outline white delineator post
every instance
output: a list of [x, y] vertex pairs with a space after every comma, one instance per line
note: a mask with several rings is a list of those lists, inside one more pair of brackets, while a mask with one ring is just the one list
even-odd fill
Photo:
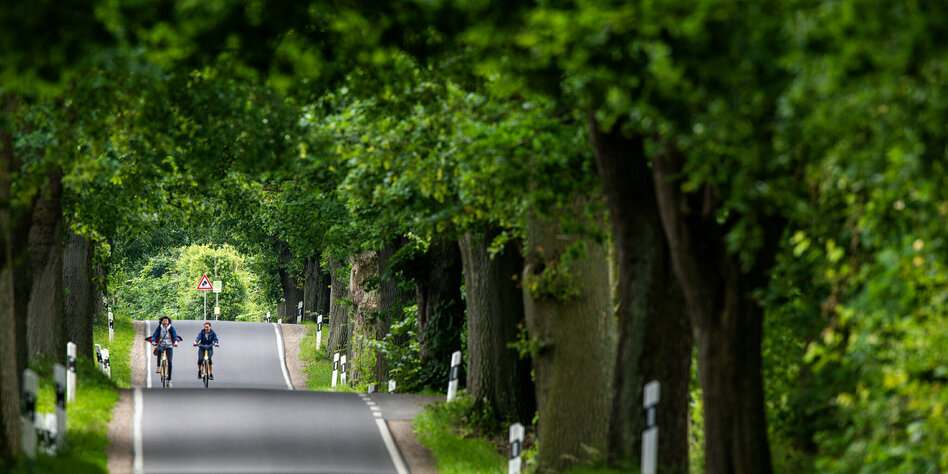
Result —
[[266, 322], [269, 323], [271, 322], [271, 314], [268, 310], [266, 318]]
[[642, 440], [642, 461], [641, 468], [642, 474], [655, 474], [657, 470], [658, 430], [657, 421], [657, 411], [660, 395], [660, 385], [658, 381], [652, 381], [645, 385], [644, 391], [645, 427]]
[[76, 344], [72, 342], [67, 342], [67, 356], [66, 360], [67, 362], [66, 369], [67, 367], [66, 382], [66, 394], [67, 402], [71, 403], [75, 401], [76, 389], [76, 359], [77, 349]]
[[343, 354], [340, 359], [341, 363], [341, 372], [340, 374], [341, 384], [346, 384], [347, 382], [347, 370], [346, 363], [347, 359], [345, 354]]
[[333, 368], [331, 382], [331, 387], [335, 387], [337, 385], [337, 381], [339, 365], [340, 354], [335, 352], [333, 360]]
[[110, 378], [111, 376], [111, 372], [109, 356], [109, 349], [102, 349], [102, 355], [103, 363], [102, 368], [103, 372]]
[[279, 318], [278, 320], [278, 324], [282, 324], [282, 318]]
[[388, 382], [388, 392], [390, 393], [394, 393], [396, 388], [396, 381], [392, 379], [391, 378]]
[[96, 362], [99, 367], [101, 371], [103, 367], [102, 351], [101, 346], [100, 344], [95, 344]]
[[461, 351], [455, 351], [452, 355], [449, 376], [449, 382], [447, 396], [447, 402], [451, 401], [456, 397], [458, 384], [459, 372], [461, 360]]
[[55, 450], [61, 450], [65, 449], [67, 424], [66, 397], [67, 375], [67, 370], [65, 366], [58, 363], [54, 365], [54, 376], [56, 396], [56, 429]]
[[30, 369], [24, 369], [23, 378], [22, 398], [24, 403], [22, 408], [21, 419], [21, 434], [22, 448], [25, 455], [29, 458], [34, 458], [37, 444], [36, 421], [36, 415], [35, 410], [37, 398], [38, 384], [38, 377], [36, 373]]
[[524, 426], [518, 422], [510, 426], [509, 431], [510, 455], [508, 466], [508, 474], [517, 474], [521, 473], [522, 461], [521, 455], [523, 450], [524, 430]]
[[298, 311], [297, 320], [297, 324], [300, 324], [302, 320], [302, 309], [303, 303], [301, 300], [298, 304]]
[[109, 310], [108, 315], [109, 340], [111, 343], [114, 339], [114, 320], [113, 313]]
[[316, 350], [319, 350], [321, 343], [321, 334], [323, 322], [323, 316], [318, 314], [317, 319], [317, 335]]

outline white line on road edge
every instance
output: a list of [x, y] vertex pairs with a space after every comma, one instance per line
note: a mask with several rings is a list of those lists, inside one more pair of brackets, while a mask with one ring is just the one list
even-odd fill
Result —
[[274, 329], [275, 331], [278, 348], [278, 353], [280, 364], [287, 387], [290, 390], [295, 390], [291, 382], [286, 365], [285, 357], [285, 353], [283, 344], [283, 340], [280, 328], [278, 324], [273, 324]]
[[389, 431], [385, 420], [381, 418], [376, 418], [375, 420], [384, 443], [389, 453], [398, 474], [408, 474], [408, 471], [396, 447], [390, 432]]
[[[144, 341], [145, 350], [146, 366], [146, 388], [152, 388], [151, 363], [152, 359], [152, 355], [150, 351], [148, 351], [148, 341]], [[150, 321], [146, 320], [145, 323], [145, 333], [146, 337], [150, 336]]]
[[133, 469], [134, 474], [143, 473], [142, 430], [143, 406], [143, 397], [141, 388], [137, 387], [134, 391], [134, 412], [132, 425], [133, 449], [133, 458], [134, 460]]

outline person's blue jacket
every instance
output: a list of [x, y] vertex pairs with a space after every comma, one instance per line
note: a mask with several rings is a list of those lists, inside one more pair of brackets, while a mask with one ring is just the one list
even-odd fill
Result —
[[[178, 336], [173, 326], [169, 324], [169, 331], [173, 342], [176, 343], [183, 340], [182, 338]], [[146, 338], [146, 340], [153, 343], [157, 343], [160, 334], [160, 330], [161, 326], [160, 325], [156, 329], [153, 334], [150, 338]]]
[[205, 332], [202, 328], [199, 332], [194, 342], [204, 346], [207, 346], [213, 344], [219, 344], [218, 337], [212, 328], [209, 333], [205, 335]]

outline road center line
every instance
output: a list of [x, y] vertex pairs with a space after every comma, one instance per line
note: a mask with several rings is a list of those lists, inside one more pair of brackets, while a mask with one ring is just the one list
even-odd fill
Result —
[[277, 323], [272, 323], [274, 328], [277, 342], [279, 360], [283, 375], [288, 389], [291, 390], [295, 390], [291, 382], [286, 365], [282, 334]]
[[133, 472], [137, 474], [143, 473], [143, 454], [142, 429], [143, 407], [143, 396], [141, 387], [134, 388], [134, 411], [132, 425], [133, 449]]

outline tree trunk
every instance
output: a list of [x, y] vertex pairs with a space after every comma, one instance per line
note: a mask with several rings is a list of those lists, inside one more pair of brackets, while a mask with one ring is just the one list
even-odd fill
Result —
[[63, 226], [63, 218], [61, 204], [62, 182], [62, 173], [58, 170], [50, 170], [47, 174], [47, 181], [34, 208], [32, 224], [29, 237], [31, 263], [34, 269], [33, 284], [29, 302], [28, 317], [28, 332], [30, 361], [49, 357], [58, 362], [65, 362], [66, 325], [63, 310], [63, 244], [62, 240]]
[[718, 211], [714, 194], [709, 186], [694, 194], [684, 194], [681, 189], [683, 177], [683, 159], [671, 145], [664, 143], [665, 149], [654, 159], [652, 168], [660, 214], [671, 252], [673, 267], [680, 280], [698, 351], [699, 374], [704, 396], [705, 460], [708, 473], [768, 473], [772, 471], [764, 410], [761, 364], [762, 308], [753, 296], [753, 291], [765, 284], [784, 225], [782, 219], [763, 215], [763, 244], [753, 262], [753, 267], [744, 274], [738, 256], [729, 252], [724, 232], [717, 220]]
[[658, 406], [657, 423], [660, 429], [658, 459], [659, 471], [669, 473], [688, 473], [688, 435], [690, 370], [692, 354], [691, 330], [678, 281], [671, 269], [670, 256], [658, 211], [651, 174], [645, 159], [643, 139], [639, 136], [625, 136], [622, 131], [622, 122], [615, 124], [612, 131], [603, 131], [590, 112], [589, 128], [598, 168], [610, 214], [619, 276], [617, 319], [620, 327], [614, 386], [613, 416], [609, 431], [609, 457], [614, 463], [636, 465], [640, 463], [642, 431], [644, 427], [642, 404], [643, 385], [655, 379], [660, 382], [661, 398]]
[[316, 279], [315, 296], [315, 312], [324, 316], [324, 320], [327, 318], [330, 312], [331, 288], [331, 279], [329, 273], [324, 271], [318, 259], [316, 260], [314, 270]]
[[[5, 205], [0, 206], [0, 459], [9, 459], [20, 451], [20, 390], [23, 372], [27, 364], [28, 347], [26, 326], [28, 302], [32, 281], [28, 240], [34, 201], [30, 200], [25, 206]], [[20, 170], [20, 161], [13, 151], [13, 135], [4, 127], [0, 133], [0, 203], [11, 203], [11, 174]], [[2, 96], [0, 121], [10, 120], [17, 109], [18, 101], [14, 96]]]
[[278, 310], [278, 316], [282, 318], [285, 323], [296, 322], [298, 304], [302, 299], [301, 279], [300, 276], [293, 266], [293, 256], [289, 245], [273, 236], [274, 245], [274, 250], [279, 259], [279, 274], [280, 282], [283, 293], [284, 302], [279, 305]]
[[374, 351], [365, 339], [374, 340], [378, 337], [377, 328], [379, 307], [378, 302], [378, 293], [376, 289], [368, 287], [371, 281], [376, 280], [378, 276], [378, 267], [376, 251], [366, 251], [352, 259], [352, 265], [349, 282], [349, 293], [353, 304], [352, 313], [348, 360], [352, 369], [349, 375], [349, 383], [356, 383], [362, 381], [369, 383], [376, 383], [380, 381], [375, 379], [376, 359], [375, 355], [366, 355], [365, 351]]
[[492, 258], [488, 252], [488, 245], [499, 232], [495, 229], [485, 233], [469, 233], [462, 236], [459, 241], [464, 271], [468, 333], [467, 391], [476, 402], [471, 411], [479, 411], [486, 406], [497, 421], [515, 420], [530, 425], [536, 409], [535, 391], [530, 376], [531, 368], [529, 358], [521, 358], [517, 350], [509, 348], [508, 344], [515, 342], [524, 323], [523, 294], [519, 284], [519, 276], [524, 266], [519, 241], [509, 241], [503, 250]]
[[326, 353], [329, 360], [333, 359], [333, 354], [338, 351], [346, 351], [349, 337], [349, 312], [350, 308], [345, 300], [348, 295], [348, 286], [340, 277], [340, 273], [344, 271], [345, 267], [337, 258], [330, 256], [329, 260], [331, 268], [331, 296], [329, 316], [329, 336]]
[[[383, 246], [378, 253], [379, 275], [380, 276], [378, 293], [380, 318], [379, 323], [379, 334], [383, 336], [389, 333], [393, 324], [404, 319], [404, 308], [412, 304], [415, 296], [413, 291], [400, 288], [405, 278], [393, 260], [395, 255], [408, 241], [404, 238], [400, 238]], [[380, 382], [391, 378], [390, 368], [383, 354], [379, 353], [377, 360], [376, 376]], [[401, 346], [409, 342], [407, 336], [403, 335], [399, 337], [392, 336], [391, 343]]]
[[317, 299], [317, 280], [316, 275], [318, 267], [318, 257], [307, 257], [304, 273], [305, 282], [303, 289], [303, 319], [306, 320], [316, 321], [316, 313], [315, 311]]
[[[616, 323], [611, 306], [607, 256], [605, 247], [591, 239], [582, 240], [574, 235], [563, 235], [560, 223], [531, 214], [527, 219], [526, 237], [527, 253], [524, 271], [523, 298], [528, 329], [537, 349], [534, 365], [539, 413], [538, 436], [540, 444], [538, 455], [538, 472], [562, 472], [590, 456], [589, 449], [604, 455], [607, 447], [607, 434], [612, 405], [612, 384], [616, 352]], [[563, 254], [575, 244], [585, 248], [583, 256], [562, 263]], [[586, 198], [577, 198], [571, 210], [580, 215]]]
[[92, 284], [92, 268], [94, 247], [91, 241], [70, 231], [63, 258], [63, 282], [65, 289], [65, 302], [64, 309], [65, 313], [68, 339], [77, 345], [77, 356], [92, 357], [93, 353], [92, 323], [93, 323], [94, 292]]
[[445, 389], [448, 381], [451, 355], [454, 351], [461, 350], [461, 334], [464, 322], [464, 307], [460, 293], [462, 274], [462, 265], [459, 247], [455, 241], [435, 238], [424, 255], [416, 260], [415, 269], [416, 294], [418, 310], [418, 327], [419, 349], [422, 368], [422, 383], [434, 389]]

